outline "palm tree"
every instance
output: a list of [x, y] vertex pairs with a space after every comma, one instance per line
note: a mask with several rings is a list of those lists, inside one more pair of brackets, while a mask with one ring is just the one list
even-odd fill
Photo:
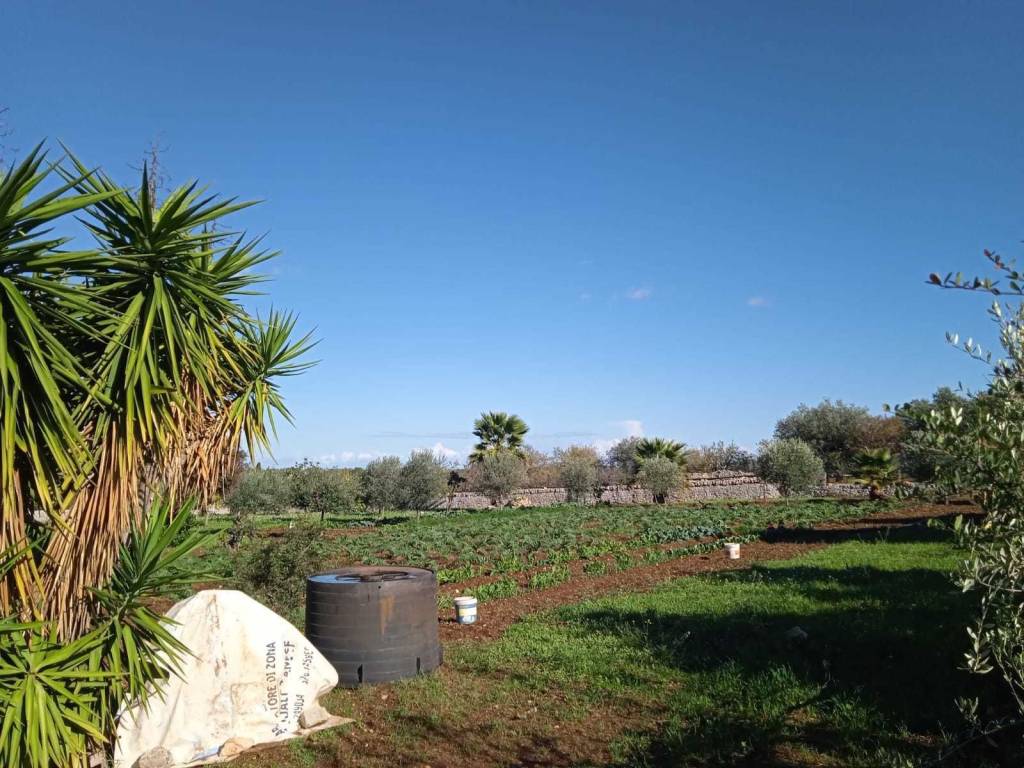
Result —
[[641, 438], [636, 445], [636, 456], [639, 463], [657, 457], [666, 458], [680, 466], [685, 466], [687, 460], [685, 444], [678, 442], [661, 438]]
[[856, 457], [858, 478], [857, 482], [868, 486], [870, 500], [881, 500], [885, 498], [883, 490], [895, 482], [898, 472], [898, 465], [888, 448], [862, 450]]
[[484, 412], [474, 423], [473, 434], [479, 439], [470, 456], [470, 461], [474, 463], [482, 461], [485, 456], [503, 451], [508, 451], [521, 458], [525, 458], [524, 439], [529, 427], [518, 415], [501, 412]]

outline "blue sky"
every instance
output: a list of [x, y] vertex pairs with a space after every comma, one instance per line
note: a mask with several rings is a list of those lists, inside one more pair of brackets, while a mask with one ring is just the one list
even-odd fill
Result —
[[37, 0], [0, 6], [5, 52], [0, 91], [15, 150], [57, 137], [128, 184], [148, 142], [158, 138], [172, 183], [198, 177], [222, 193], [266, 200], [235, 222], [282, 250], [268, 298], [258, 303], [294, 309], [320, 339], [318, 368], [283, 385], [296, 423], [281, 430], [276, 457], [285, 464], [305, 455], [331, 463], [364, 463], [369, 456], [435, 446], [466, 455], [472, 419], [485, 408], [517, 412], [527, 420], [537, 447], [606, 441], [641, 431], [697, 444], [723, 438], [753, 447], [793, 406], [831, 396], [877, 408], [962, 381], [976, 386], [984, 372], [944, 344], [946, 329], [990, 339], [982, 297], [944, 293], [923, 284], [929, 271], [984, 269], [982, 248], [1020, 255], [1024, 196], [1023, 7], [1016, 3], [299, 2], [55, 3]]

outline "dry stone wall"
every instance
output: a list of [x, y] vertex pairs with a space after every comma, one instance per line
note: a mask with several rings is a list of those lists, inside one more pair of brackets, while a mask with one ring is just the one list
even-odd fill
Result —
[[[724, 471], [711, 473], [694, 473], [689, 476], [689, 486], [671, 494], [670, 501], [679, 503], [708, 500], [750, 500], [779, 498], [780, 494], [776, 486], [764, 482], [754, 474], [749, 473]], [[511, 506], [528, 507], [551, 506], [568, 502], [568, 494], [564, 488], [533, 488], [516, 491], [511, 501]], [[651, 493], [645, 489], [634, 486], [615, 485], [604, 487], [598, 502], [615, 505], [649, 504], [654, 502]], [[494, 506], [485, 495], [474, 492], [456, 493], [451, 506], [456, 509], [484, 509]]]

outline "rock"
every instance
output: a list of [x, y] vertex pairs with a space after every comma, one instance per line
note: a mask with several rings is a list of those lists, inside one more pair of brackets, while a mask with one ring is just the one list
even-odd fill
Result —
[[797, 641], [803, 641], [808, 639], [809, 635], [799, 626], [794, 626], [785, 633], [785, 637], [790, 640]]
[[254, 746], [255, 742], [252, 738], [238, 736], [228, 739], [220, 748], [217, 756], [226, 758], [230, 757], [234, 757], [249, 749]]
[[314, 704], [303, 711], [299, 718], [299, 724], [301, 728], [306, 729], [313, 728], [327, 721], [332, 716], [324, 707], [319, 704]]
[[163, 747], [156, 747], [146, 752], [140, 756], [134, 765], [134, 768], [173, 768], [174, 764], [174, 759], [172, 753], [167, 749]]

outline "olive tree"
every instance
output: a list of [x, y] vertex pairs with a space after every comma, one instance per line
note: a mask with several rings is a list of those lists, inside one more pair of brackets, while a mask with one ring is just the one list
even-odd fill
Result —
[[655, 456], [643, 461], [637, 475], [637, 479], [641, 486], [650, 491], [656, 503], [664, 503], [672, 492], [681, 486], [685, 478], [685, 473], [678, 462], [664, 456]]
[[565, 450], [556, 450], [556, 459], [560, 484], [565, 488], [569, 501], [576, 502], [586, 501], [594, 496], [599, 488], [599, 458], [595, 449], [588, 446], [571, 446]]
[[508, 503], [512, 493], [523, 486], [527, 477], [525, 464], [521, 458], [507, 450], [487, 454], [474, 464], [473, 483], [475, 490], [487, 495], [494, 505], [499, 506]]
[[252, 514], [281, 514], [287, 509], [290, 499], [290, 490], [287, 481], [282, 472], [275, 470], [249, 468], [244, 470], [235, 488], [225, 501], [232, 514], [237, 517]]
[[367, 506], [380, 512], [398, 507], [401, 502], [401, 477], [402, 461], [396, 456], [385, 456], [370, 461], [365, 469], [363, 477], [363, 500]]
[[287, 470], [292, 490], [292, 503], [296, 508], [319, 516], [322, 522], [328, 513], [339, 514], [357, 509], [359, 504], [359, 481], [353, 471], [334, 468], [327, 468], [308, 460], [304, 461]]
[[[997, 325], [1004, 358], [995, 359], [970, 338], [960, 346], [967, 354], [992, 369], [988, 389], [975, 398], [971, 407], [956, 403], [932, 409], [926, 418], [925, 446], [947, 459], [938, 464], [937, 481], [950, 491], [969, 491], [986, 513], [981, 522], [957, 521], [956, 533], [967, 554], [958, 576], [960, 587], [979, 596], [978, 616], [967, 631], [971, 642], [966, 666], [977, 674], [1000, 674], [1016, 705], [1018, 718], [1024, 715], [1024, 547], [1024, 457], [1024, 304], [1001, 304], [998, 298], [988, 312]], [[991, 277], [964, 280], [961, 275], [931, 276], [932, 283], [946, 288], [988, 292], [998, 296], [1023, 297], [1024, 275], [993, 253], [985, 252], [1001, 280], [999, 287]], [[969, 718], [977, 718], [978, 704], [975, 700], [964, 707]], [[948, 335], [951, 344], [960, 345], [957, 335]]]
[[434, 508], [445, 497], [449, 479], [449, 468], [444, 461], [432, 451], [428, 450], [413, 451], [409, 459], [402, 467], [399, 474], [399, 489], [402, 505], [408, 509], [421, 510]]
[[805, 493], [824, 479], [824, 466], [822, 460], [808, 444], [798, 439], [776, 439], [762, 442], [757, 460], [757, 473], [766, 482], [776, 484], [782, 493], [789, 495]]

